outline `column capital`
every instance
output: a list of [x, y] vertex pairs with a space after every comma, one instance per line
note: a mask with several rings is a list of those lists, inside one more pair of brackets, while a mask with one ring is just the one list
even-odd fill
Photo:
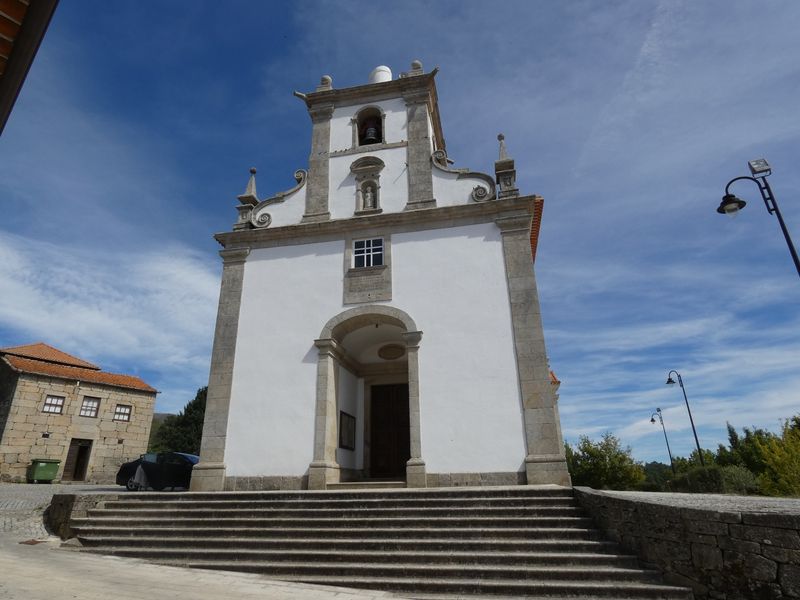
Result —
[[513, 215], [501, 216], [495, 219], [495, 222], [503, 235], [511, 233], [525, 232], [526, 233], [530, 231], [532, 219], [531, 214], [524, 214], [520, 215]]
[[250, 248], [233, 248], [229, 249], [224, 249], [218, 252], [223, 260], [223, 265], [227, 266], [242, 263], [244, 263], [250, 251]]
[[408, 349], [414, 349], [418, 348], [422, 338], [423, 332], [421, 331], [404, 332], [401, 335], [405, 342]]
[[316, 105], [308, 110], [313, 124], [329, 120], [332, 116], [334, 109], [334, 104], [323, 104], [321, 105]]

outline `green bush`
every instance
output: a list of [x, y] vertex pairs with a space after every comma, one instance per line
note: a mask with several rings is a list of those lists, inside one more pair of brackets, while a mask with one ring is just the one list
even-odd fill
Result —
[[679, 475], [668, 483], [668, 490], [675, 492], [704, 493], [737, 494], [750, 494], [757, 493], [759, 488], [756, 478], [747, 468], [737, 465], [731, 465], [722, 467], [715, 465], [705, 467], [697, 467]]
[[598, 442], [594, 442], [586, 436], [581, 436], [577, 447], [573, 449], [569, 444], [565, 444], [566, 458], [573, 485], [587, 486], [597, 489], [606, 489], [625, 490], [634, 489], [645, 480], [645, 473], [642, 465], [632, 458], [630, 447], [622, 447], [619, 439], [607, 431]]

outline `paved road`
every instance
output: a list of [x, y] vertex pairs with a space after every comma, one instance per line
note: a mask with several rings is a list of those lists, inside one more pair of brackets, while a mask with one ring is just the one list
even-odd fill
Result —
[[170, 600], [185, 598], [193, 600], [218, 600], [228, 598], [240, 600], [362, 600], [399, 598], [388, 593], [275, 581], [259, 575], [172, 567], [152, 564], [141, 560], [91, 554], [62, 547], [59, 539], [48, 535], [42, 523], [42, 515], [54, 492], [95, 493], [120, 492], [120, 487], [55, 484], [51, 485], [0, 484], [0, 600], [51, 600], [55, 599], [113, 600]]

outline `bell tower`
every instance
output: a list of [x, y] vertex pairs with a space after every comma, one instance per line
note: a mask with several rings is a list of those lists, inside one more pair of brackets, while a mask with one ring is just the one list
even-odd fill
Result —
[[[307, 94], [295, 92], [306, 104], [312, 123], [311, 147], [303, 222], [320, 222], [370, 211], [412, 210], [436, 207], [434, 194], [431, 155], [438, 150], [445, 150], [439, 113], [435, 79], [438, 69], [425, 73], [420, 61], [414, 60], [409, 71], [394, 80], [389, 67], [379, 66], [371, 72], [368, 84], [337, 90], [330, 76], [323, 76], [315, 91]], [[390, 202], [381, 202], [380, 176], [371, 178], [359, 160], [369, 154], [374, 162], [380, 162], [388, 174], [402, 171], [403, 185], [394, 183]], [[355, 198], [342, 196], [332, 182], [338, 181], [337, 174], [352, 172], [358, 184]]]

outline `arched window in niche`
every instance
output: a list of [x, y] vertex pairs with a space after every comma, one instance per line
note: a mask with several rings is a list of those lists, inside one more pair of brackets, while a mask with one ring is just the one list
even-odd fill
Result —
[[361, 110], [354, 121], [357, 145], [361, 146], [382, 143], [384, 142], [384, 116], [380, 109], [373, 107], [368, 107]]
[[368, 156], [359, 159], [352, 163], [350, 170], [355, 175], [356, 191], [355, 214], [371, 214], [383, 212], [380, 202], [380, 173], [385, 166], [382, 160], [376, 157]]

